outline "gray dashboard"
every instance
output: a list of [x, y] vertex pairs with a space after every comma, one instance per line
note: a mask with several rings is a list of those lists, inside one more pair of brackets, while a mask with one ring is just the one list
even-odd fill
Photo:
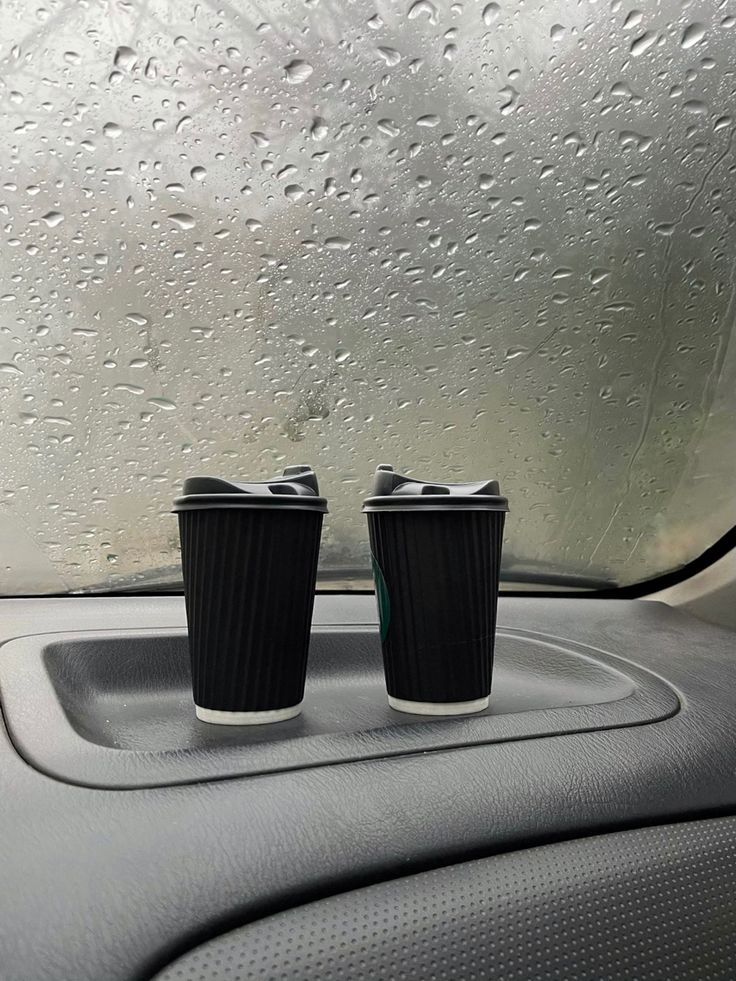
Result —
[[[622, 671], [645, 672], [674, 699], [672, 711], [596, 730], [539, 734], [393, 755], [387, 753], [315, 766], [173, 785], [106, 788], [72, 784], [20, 756], [4, 727], [0, 733], [0, 863], [4, 886], [0, 894], [0, 976], [5, 981], [130, 981], [152, 977], [177, 957], [206, 940], [278, 912], [375, 883], [535, 845], [695, 817], [732, 813], [736, 806], [736, 635], [659, 604], [637, 601], [505, 597], [500, 601], [501, 630], [541, 634], [613, 658]], [[0, 668], [17, 638], [91, 631], [180, 631], [185, 622], [181, 597], [0, 600]], [[349, 635], [356, 625], [376, 625], [373, 596], [318, 596], [315, 614], [316, 628]]]

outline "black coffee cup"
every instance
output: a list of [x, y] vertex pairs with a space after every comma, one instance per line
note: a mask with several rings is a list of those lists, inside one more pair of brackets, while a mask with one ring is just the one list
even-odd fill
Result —
[[173, 502], [179, 522], [195, 708], [198, 719], [215, 724], [248, 725], [283, 721], [299, 714], [303, 698], [322, 520], [327, 509], [325, 499], [320, 497], [316, 475], [308, 466], [287, 467], [283, 476], [266, 482], [238, 483], [211, 477], [193, 477], [184, 481], [184, 494]]
[[482, 711], [488, 707], [491, 686], [503, 528], [508, 505], [495, 480], [460, 484], [429, 483], [396, 473], [391, 466], [380, 466], [376, 472], [373, 493], [363, 504], [367, 515], [378, 606], [383, 656], [389, 704], [399, 711], [428, 715], [460, 715]]

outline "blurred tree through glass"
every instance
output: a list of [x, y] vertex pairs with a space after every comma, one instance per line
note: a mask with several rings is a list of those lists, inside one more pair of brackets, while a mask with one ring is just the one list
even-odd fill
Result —
[[602, 583], [630, 583], [679, 567], [736, 524], [734, 412], [736, 408], [736, 193], [734, 146], [736, 7], [722, 2], [479, 2], [318, 0], [269, 2], [7, 0], [0, 7], [0, 214], [2, 225], [0, 320], [0, 591], [7, 594], [165, 586], [179, 580], [178, 537], [170, 502], [187, 474], [266, 479], [290, 463], [311, 462], [331, 503], [322, 549], [323, 581], [363, 585], [370, 572], [361, 503], [379, 461], [438, 481], [498, 477], [511, 502], [505, 557], [506, 578], [565, 575]]

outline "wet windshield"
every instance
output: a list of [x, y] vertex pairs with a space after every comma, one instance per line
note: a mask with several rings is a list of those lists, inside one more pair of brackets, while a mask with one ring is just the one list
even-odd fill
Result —
[[441, 481], [497, 477], [511, 502], [504, 561], [506, 579], [628, 584], [676, 568], [700, 553], [736, 522], [734, 423], [736, 404], [736, 247], [733, 137], [735, 13], [727, 4], [548, 2], [249, 2], [42, 3], [8, 0], [0, 9], [2, 283], [0, 301], [1, 593], [22, 593], [163, 586], [179, 581], [178, 533], [169, 507], [185, 476], [203, 473], [258, 481], [294, 463], [312, 463], [331, 505], [322, 546], [322, 583], [364, 585], [369, 573], [367, 535], [360, 505], [377, 462]]

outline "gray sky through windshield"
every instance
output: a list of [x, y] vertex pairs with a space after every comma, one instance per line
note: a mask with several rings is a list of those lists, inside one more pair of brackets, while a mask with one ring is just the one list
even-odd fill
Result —
[[504, 562], [507, 577], [559, 574], [623, 584], [673, 569], [695, 557], [735, 523], [736, 263], [734, 148], [736, 8], [730, 3], [458, 2], [176, 2], [32, 4], [11, 0], [0, 7], [1, 222], [0, 283], [0, 592], [32, 593], [168, 583], [178, 578], [178, 534], [170, 503], [189, 474], [263, 480], [298, 462], [314, 465], [329, 503], [321, 561], [324, 576], [357, 582], [369, 576], [367, 534], [360, 506], [378, 462], [439, 481], [498, 478], [510, 504]]

